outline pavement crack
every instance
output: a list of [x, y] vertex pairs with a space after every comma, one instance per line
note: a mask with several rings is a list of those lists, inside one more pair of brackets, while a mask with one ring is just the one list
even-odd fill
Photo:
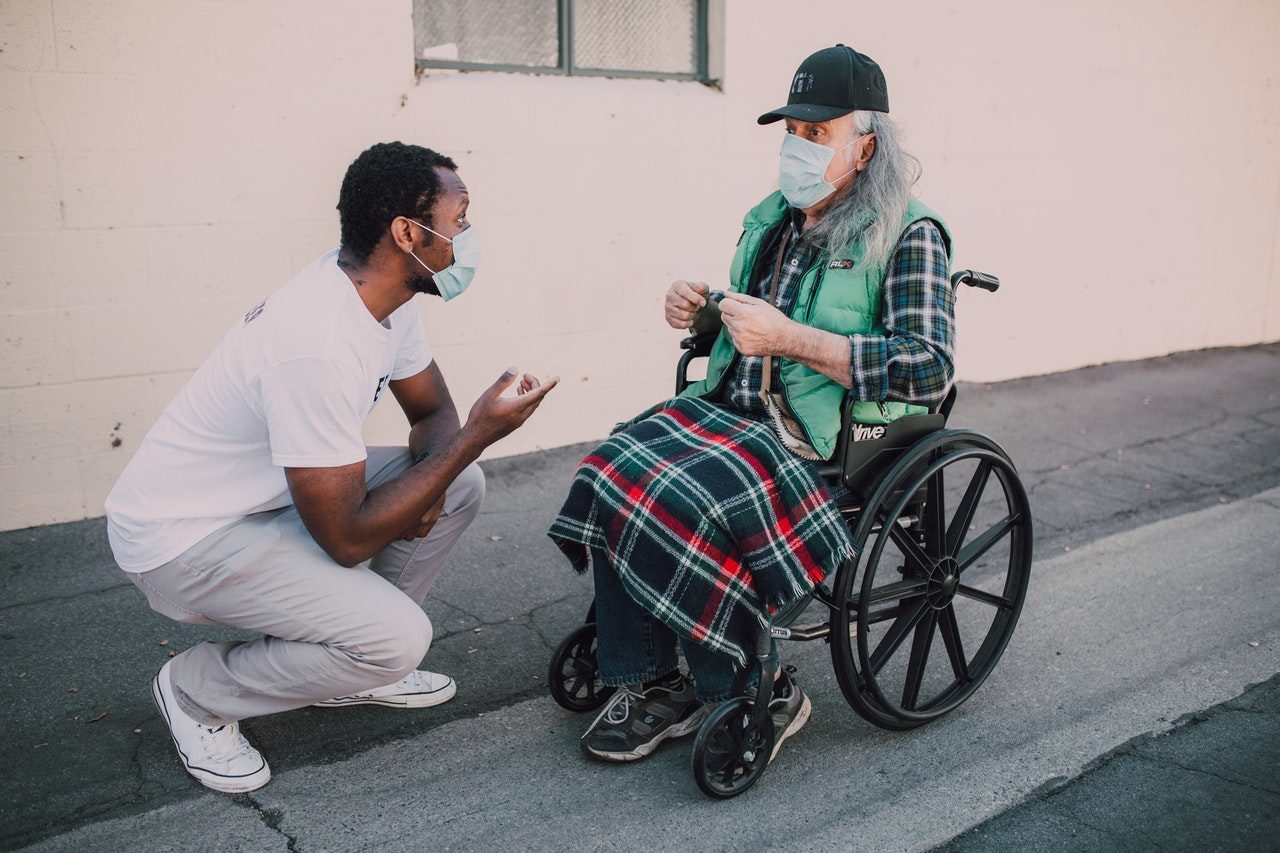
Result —
[[255, 813], [266, 827], [280, 835], [286, 840], [287, 850], [291, 853], [300, 853], [301, 849], [298, 845], [298, 839], [282, 829], [283, 811], [279, 809], [267, 808], [257, 801], [251, 794], [246, 793], [233, 796], [229, 799], [233, 802], [246, 807]]
[[[1114, 831], [1088, 822], [1069, 808], [1061, 807], [1058, 811], [1062, 816], [1109, 839], [1119, 846], [1115, 849], [1126, 850], [1132, 849], [1125, 839]], [[1168, 849], [1161, 846], [1148, 836], [1143, 838], [1144, 847], [1141, 849], [1148, 849], [1145, 845], [1158, 850], [1164, 850]]]
[[[1108, 448], [1082, 456], [1078, 458], [1044, 468], [1027, 469], [1019, 472], [1020, 476], [1052, 474], [1060, 470], [1062, 464], [1075, 467], [1086, 462], [1097, 460], [1106, 460], [1118, 452], [1127, 452], [1141, 449], [1164, 442], [1174, 442], [1217, 427], [1229, 420], [1231, 413], [1219, 409], [1219, 416], [1208, 422], [1200, 424], [1172, 434], [1153, 437], [1129, 444]], [[1164, 473], [1178, 473], [1168, 471]]]
[[1242, 787], [1250, 790], [1280, 795], [1280, 788], [1272, 787], [1253, 783], [1247, 780], [1229, 777], [1204, 768], [1196, 767], [1183, 764], [1167, 756], [1144, 753], [1130, 752], [1132, 757], [1148, 761], [1162, 767], [1209, 776], [1234, 786]]

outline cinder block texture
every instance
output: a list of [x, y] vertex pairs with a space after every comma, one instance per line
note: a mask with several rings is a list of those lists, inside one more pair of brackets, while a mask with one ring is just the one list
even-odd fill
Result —
[[[1255, 343], [1280, 336], [1280, 5], [1239, 0], [1027, 5], [1005, 0], [857, 9], [836, 0], [809, 4], [804, 15], [762, 0], [725, 3], [722, 84], [497, 73], [414, 72], [411, 0], [358, 4], [336, 0], [154, 3], [147, 0], [12, 0], [0, 8], [0, 389], [68, 393], [121, 381], [131, 388], [126, 431], [151, 421], [243, 308], [338, 240], [336, 198], [344, 168], [369, 143], [398, 138], [453, 155], [472, 194], [471, 219], [483, 234], [484, 258], [474, 288], [456, 302], [418, 301], [455, 398], [462, 409], [509, 363], [565, 380], [530, 424], [491, 450], [495, 456], [591, 439], [668, 393], [679, 334], [662, 324], [660, 298], [673, 279], [692, 279], [723, 288], [743, 213], [775, 186], [781, 126], [758, 127], [754, 117], [783, 100], [797, 62], [816, 48], [843, 40], [871, 54], [885, 71], [906, 146], [924, 165], [917, 192], [950, 221], [956, 236], [954, 266], [991, 270], [1005, 283], [998, 294], [960, 294], [958, 372], [963, 379], [992, 380], [1194, 348]], [[106, 450], [95, 438], [116, 409], [95, 392], [86, 394], [108, 417], [84, 416], [73, 429], [38, 405], [8, 430], [4, 461], [43, 481], [6, 506], [0, 529], [93, 514], [139, 433]], [[372, 441], [403, 441], [403, 420], [391, 403], [377, 412], [366, 432]]]

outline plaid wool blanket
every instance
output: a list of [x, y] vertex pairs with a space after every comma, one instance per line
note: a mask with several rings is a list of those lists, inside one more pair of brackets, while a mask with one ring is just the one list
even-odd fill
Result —
[[588, 569], [590, 548], [605, 550], [629, 595], [674, 631], [745, 664], [756, 627], [767, 623], [767, 609], [784, 605], [809, 592], [853, 550], [852, 539], [814, 465], [787, 453], [769, 424], [697, 398], [676, 398], [650, 410], [622, 427], [581, 463], [561, 512], [548, 533], [580, 572]]

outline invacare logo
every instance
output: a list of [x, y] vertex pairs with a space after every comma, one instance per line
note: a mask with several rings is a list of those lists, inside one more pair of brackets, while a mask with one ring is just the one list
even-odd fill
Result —
[[884, 426], [875, 426], [858, 424], [854, 424], [852, 432], [852, 441], [874, 440], [879, 439], [884, 437], [886, 431]]

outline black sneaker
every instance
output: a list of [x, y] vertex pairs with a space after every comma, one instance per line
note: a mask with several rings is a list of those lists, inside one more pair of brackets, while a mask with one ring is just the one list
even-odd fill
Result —
[[775, 758], [783, 742], [802, 728], [808, 721], [811, 715], [811, 702], [800, 688], [795, 678], [796, 670], [794, 666], [788, 665], [783, 668], [781, 676], [774, 682], [773, 697], [770, 702], [770, 710], [775, 726], [776, 738], [770, 761]]
[[682, 675], [666, 683], [661, 683], [637, 690], [626, 687], [619, 688], [580, 740], [580, 748], [589, 757], [610, 761], [634, 761], [650, 755], [664, 740], [685, 736], [697, 730], [706, 715], [706, 707], [695, 697], [693, 683]]

